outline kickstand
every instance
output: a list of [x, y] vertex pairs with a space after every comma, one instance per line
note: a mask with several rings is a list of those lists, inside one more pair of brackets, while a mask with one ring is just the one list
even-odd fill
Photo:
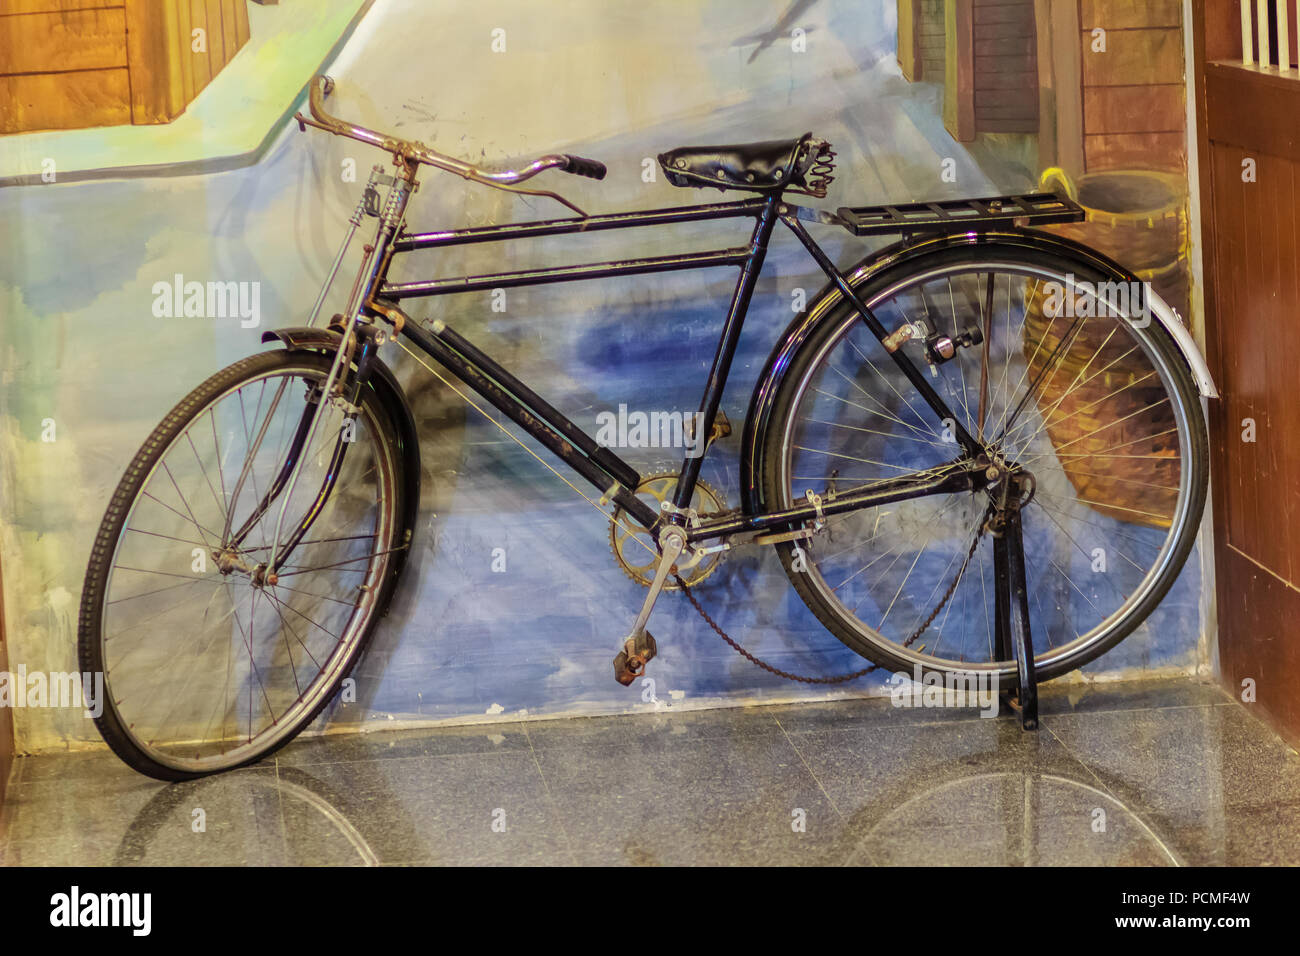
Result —
[[1004, 660], [1014, 654], [1018, 668], [1018, 680], [1015, 689], [1000, 692], [1001, 703], [1020, 715], [1022, 730], [1036, 730], [1038, 725], [1038, 696], [1028, 604], [1021, 523], [1018, 507], [1013, 506], [1006, 511], [1002, 530], [994, 536], [995, 587], [996, 595], [995, 619], [999, 659]]

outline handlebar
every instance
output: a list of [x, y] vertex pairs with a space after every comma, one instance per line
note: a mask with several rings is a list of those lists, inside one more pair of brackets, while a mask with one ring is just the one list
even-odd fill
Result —
[[[565, 154], [547, 154], [516, 170], [489, 171], [438, 152], [417, 141], [405, 140], [384, 134], [330, 115], [324, 108], [324, 99], [333, 91], [334, 81], [326, 76], [318, 76], [312, 82], [309, 93], [309, 107], [313, 119], [309, 120], [300, 113], [295, 116], [301, 129], [309, 125], [382, 149], [402, 159], [435, 167], [487, 185], [508, 189], [548, 169], [555, 169], [600, 180], [606, 175], [606, 167], [597, 161]], [[556, 195], [556, 198], [573, 208], [571, 204]]]
[[602, 180], [606, 176], [607, 170], [605, 165], [597, 161], [567, 154], [564, 158], [569, 162], [564, 171], [574, 174], [584, 176], [598, 180]]

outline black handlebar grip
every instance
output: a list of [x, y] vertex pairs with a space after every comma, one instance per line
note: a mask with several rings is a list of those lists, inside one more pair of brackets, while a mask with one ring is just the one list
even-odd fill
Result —
[[607, 168], [603, 163], [593, 160], [566, 154], [567, 164], [564, 171], [574, 174], [584, 176], [598, 180], [602, 180], [607, 175]]

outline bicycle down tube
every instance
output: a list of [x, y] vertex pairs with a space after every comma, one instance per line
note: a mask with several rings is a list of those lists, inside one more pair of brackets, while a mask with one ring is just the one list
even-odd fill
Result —
[[[711, 434], [747, 312], [765, 257], [767, 245], [778, 219], [787, 224], [880, 341], [889, 334], [850, 288], [848, 281], [792, 216], [789, 205], [780, 196], [723, 203], [395, 236], [374, 280], [375, 294], [365, 300], [370, 313], [393, 321], [396, 310], [402, 333], [423, 351], [457, 374], [464, 382], [644, 526], [652, 529], [663, 517], [634, 494], [641, 475], [610, 449], [599, 445], [575, 423], [444, 322], [435, 321], [429, 330], [408, 320], [396, 304], [405, 300], [495, 289], [734, 265], [741, 270], [722, 328], [699, 411], [701, 435]], [[386, 275], [394, 255], [447, 246], [721, 219], [748, 217], [756, 219], [748, 247], [387, 284]], [[812, 519], [884, 503], [977, 487], [976, 469], [954, 465], [950, 473], [918, 475], [863, 489], [849, 489], [824, 504], [801, 506], [776, 514], [701, 523], [690, 530], [690, 540], [714, 538], [742, 531], [781, 531]], [[895, 350], [889, 353], [940, 420], [956, 418], [906, 355]], [[685, 510], [693, 496], [704, 456], [685, 456], [671, 504]], [[958, 425], [956, 442], [969, 450], [974, 440]]]

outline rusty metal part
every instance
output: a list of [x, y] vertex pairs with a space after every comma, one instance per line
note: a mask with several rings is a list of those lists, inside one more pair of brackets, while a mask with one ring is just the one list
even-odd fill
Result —
[[887, 336], [882, 343], [887, 351], [892, 354], [909, 341], [916, 337], [918, 331], [914, 323], [906, 323]]
[[729, 420], [723, 411], [719, 409], [716, 415], [708, 440], [708, 445], [721, 438], [728, 437], [732, 432], [732, 427]]
[[614, 661], [615, 678], [621, 685], [628, 686], [639, 676], [644, 673], [647, 663], [657, 655], [657, 645], [652, 635], [646, 630], [642, 630], [637, 636], [628, 638]]
[[[717, 413], [706, 442], [706, 451], [716, 440], [730, 436], [732, 432], [732, 426], [724, 411], [719, 409]], [[695, 442], [695, 431], [697, 418], [693, 416], [686, 416], [685, 430], [685, 437], [691, 441]]]
[[397, 306], [370, 298], [364, 303], [364, 308], [374, 312], [389, 321], [393, 326], [393, 337], [400, 335], [409, 317]]
[[[659, 558], [659, 550], [654, 544], [653, 536], [620, 508], [615, 511], [610, 523], [610, 547], [620, 567], [635, 583], [647, 588], [651, 586]], [[633, 493], [648, 499], [658, 511], [664, 502], [671, 502], [678, 478], [676, 471], [645, 475]], [[696, 553], [689, 564], [684, 561], [674, 566], [673, 575], [684, 574], [689, 584], [698, 584], [715, 571], [720, 564], [723, 555], [721, 551], [702, 555]], [[706, 482], [698, 479], [692, 505], [696, 516], [717, 516], [726, 510], [724, 496]], [[676, 590], [676, 585], [670, 579], [664, 590]]]

